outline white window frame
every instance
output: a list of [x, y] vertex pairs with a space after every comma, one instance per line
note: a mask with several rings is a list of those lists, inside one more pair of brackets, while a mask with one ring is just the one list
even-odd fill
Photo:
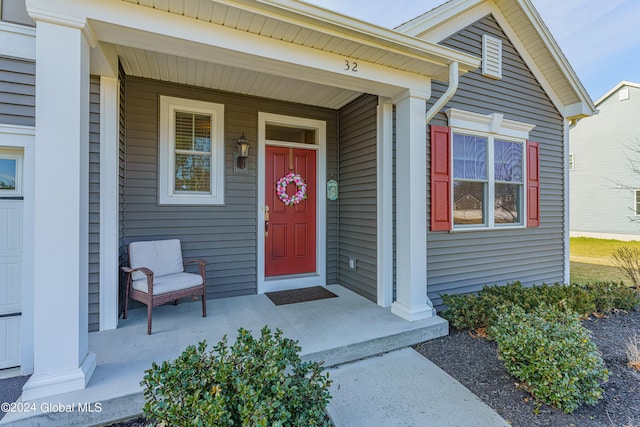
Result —
[[[166, 96], [160, 96], [160, 125], [159, 148], [159, 170], [158, 201], [159, 205], [224, 205], [224, 105], [209, 102]], [[211, 153], [212, 157], [211, 166], [211, 192], [175, 192], [175, 113], [179, 111], [197, 114], [203, 114], [211, 116]]]
[[5, 160], [14, 160], [16, 164], [15, 189], [11, 190], [4, 189], [0, 189], [0, 197], [21, 197], [23, 194], [22, 176], [23, 172], [23, 156], [21, 152], [16, 150], [8, 149], [0, 149], [0, 159]]
[[[498, 229], [513, 229], [526, 228], [527, 199], [526, 195], [527, 181], [527, 152], [526, 147], [530, 132], [536, 125], [504, 119], [504, 115], [497, 113], [486, 115], [455, 109], [449, 109], [445, 111], [449, 119], [449, 126], [451, 131], [450, 140], [450, 157], [451, 183], [450, 205], [453, 231], [470, 231]], [[486, 199], [483, 203], [485, 219], [484, 224], [456, 225], [454, 218], [454, 198], [453, 139], [454, 134], [470, 135], [487, 138], [487, 180]], [[522, 189], [520, 212], [520, 222], [511, 224], [496, 224], [493, 209], [495, 202], [495, 171], [494, 166], [495, 158], [494, 147], [496, 139], [522, 144], [522, 174], [523, 180], [521, 185]]]
[[640, 216], [640, 211], [638, 208], [638, 198], [640, 191], [640, 189], [636, 189], [634, 190], [633, 191], [634, 198], [633, 200], [633, 204], [634, 208], [635, 216]]

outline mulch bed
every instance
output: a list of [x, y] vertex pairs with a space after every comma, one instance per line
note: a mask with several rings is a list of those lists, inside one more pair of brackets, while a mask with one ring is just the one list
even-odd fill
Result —
[[497, 343], [477, 338], [472, 338], [467, 331], [452, 331], [448, 336], [417, 345], [415, 349], [464, 385], [515, 427], [551, 426], [556, 427], [602, 427], [606, 426], [625, 427], [640, 427], [640, 374], [627, 366], [626, 343], [633, 334], [640, 335], [640, 310], [627, 313], [615, 313], [603, 318], [593, 318], [583, 321], [583, 325], [591, 330], [593, 339], [601, 352], [610, 374], [609, 380], [604, 386], [604, 398], [595, 406], [583, 405], [571, 415], [544, 404], [540, 405], [525, 391], [516, 386], [517, 381], [509, 375], [497, 357]]

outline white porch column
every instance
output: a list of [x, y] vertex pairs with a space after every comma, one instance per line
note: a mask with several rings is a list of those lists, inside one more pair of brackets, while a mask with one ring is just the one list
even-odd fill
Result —
[[88, 352], [88, 156], [89, 116], [89, 46], [82, 32], [84, 24], [66, 21], [64, 26], [38, 20], [36, 43], [36, 133], [35, 156], [34, 281], [34, 373], [23, 389], [23, 400], [29, 400], [84, 388], [92, 374], [96, 363], [95, 355]]
[[392, 305], [391, 311], [402, 318], [413, 321], [433, 316], [433, 306], [427, 295], [426, 246], [427, 223], [426, 208], [427, 183], [426, 170], [426, 97], [407, 93], [405, 97], [396, 102], [396, 223], [397, 249], [396, 300]]
[[385, 308], [392, 304], [393, 292], [393, 105], [389, 99], [379, 97], [377, 111], [377, 123], [378, 127], [377, 138], [377, 282], [377, 304]]
[[116, 329], [118, 322], [118, 241], [119, 207], [119, 175], [118, 171], [119, 153], [119, 83], [117, 77], [101, 76], [100, 85], [100, 226], [100, 330]]

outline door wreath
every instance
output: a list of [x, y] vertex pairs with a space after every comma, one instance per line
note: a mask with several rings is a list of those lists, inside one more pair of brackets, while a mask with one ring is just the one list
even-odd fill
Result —
[[[296, 205], [306, 199], [306, 183], [300, 175], [290, 172], [279, 180], [276, 185], [278, 198], [287, 206]], [[290, 196], [286, 193], [287, 186], [292, 183], [296, 184], [297, 192]]]

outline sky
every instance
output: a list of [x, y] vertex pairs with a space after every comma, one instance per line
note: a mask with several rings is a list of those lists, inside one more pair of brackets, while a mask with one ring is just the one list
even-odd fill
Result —
[[[623, 80], [640, 83], [640, 0], [532, 0], [535, 7], [594, 102]], [[304, 0], [310, 3], [368, 22], [387, 28], [393, 28], [442, 4], [446, 0]]]

